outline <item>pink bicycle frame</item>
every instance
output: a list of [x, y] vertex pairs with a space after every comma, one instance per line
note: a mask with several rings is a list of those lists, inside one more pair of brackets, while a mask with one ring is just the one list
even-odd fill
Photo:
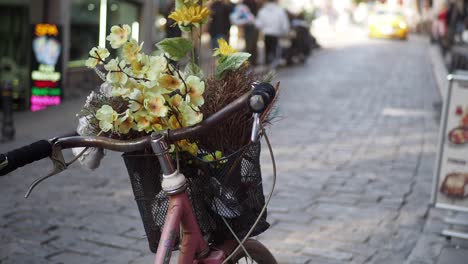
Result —
[[[162, 233], [159, 243], [154, 264], [168, 264], [170, 260], [176, 238], [179, 234], [179, 226], [182, 230], [182, 240], [180, 244], [180, 253], [178, 261], [179, 264], [221, 264], [226, 256], [226, 252], [232, 252], [236, 245], [234, 241], [227, 241], [222, 245], [216, 249], [211, 250], [202, 235], [186, 192], [169, 196], [169, 206]], [[197, 259], [198, 256], [202, 258]]]
[[162, 135], [152, 135], [152, 147], [159, 160], [163, 173], [162, 188], [169, 196], [169, 205], [163, 229], [154, 262], [156, 264], [169, 264], [176, 239], [179, 235], [179, 227], [182, 231], [182, 238], [180, 246], [179, 264], [221, 264], [226, 257], [225, 252], [229, 253], [233, 251], [236, 244], [231, 241], [226, 241], [218, 250], [211, 250], [202, 235], [186, 191], [186, 178], [174, 168], [171, 158], [168, 153], [168, 146]]

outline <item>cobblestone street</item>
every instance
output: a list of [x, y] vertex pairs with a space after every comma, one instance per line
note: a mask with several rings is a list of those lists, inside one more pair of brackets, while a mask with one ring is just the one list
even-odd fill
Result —
[[[313, 54], [306, 64], [280, 70], [277, 76], [282, 88], [277, 119], [269, 129], [269, 136], [273, 144], [278, 170], [276, 190], [269, 207], [268, 219], [272, 226], [268, 231], [258, 237], [272, 252], [280, 263], [316, 263], [323, 264], [346, 263], [393, 263], [434, 263], [445, 240], [435, 234], [443, 227], [431, 218], [440, 216], [429, 211], [429, 205], [438, 136], [438, 114], [433, 105], [440, 101], [429, 55], [429, 40], [412, 35], [408, 41], [370, 40], [359, 30], [337, 38], [323, 38], [322, 43], [324, 48]], [[108, 153], [100, 168], [92, 172], [75, 164], [72, 168], [40, 185], [27, 201], [23, 197], [25, 190], [33, 180], [50, 170], [49, 161], [41, 161], [0, 178], [0, 263], [153, 263], [126, 170], [119, 154]], [[0, 145], [0, 151], [4, 152], [38, 139], [66, 132], [75, 125], [70, 120], [79, 109], [81, 102], [74, 101], [64, 105], [62, 110], [48, 110], [44, 113], [24, 113], [17, 117], [17, 141]], [[265, 193], [270, 189], [272, 174], [271, 163], [264, 143], [262, 159]], [[37, 122], [29, 122], [35, 114]]]

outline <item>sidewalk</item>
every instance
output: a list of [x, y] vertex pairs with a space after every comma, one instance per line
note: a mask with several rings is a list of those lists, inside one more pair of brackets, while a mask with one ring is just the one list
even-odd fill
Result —
[[[439, 264], [463, 264], [468, 263], [468, 241], [455, 238], [450, 239], [441, 235], [442, 230], [449, 228], [448, 224], [444, 223], [444, 219], [450, 214], [446, 211], [441, 209], [430, 208], [426, 216], [426, 221], [422, 227], [422, 232], [415, 247], [412, 251], [405, 263], [410, 264], [436, 263]], [[430, 45], [428, 52], [432, 65], [432, 67], [438, 90], [440, 94], [441, 102], [435, 102], [435, 105], [440, 105], [445, 99], [448, 83], [447, 77], [448, 72], [439, 49], [436, 45]], [[459, 214], [463, 219], [468, 220], [466, 214]]]

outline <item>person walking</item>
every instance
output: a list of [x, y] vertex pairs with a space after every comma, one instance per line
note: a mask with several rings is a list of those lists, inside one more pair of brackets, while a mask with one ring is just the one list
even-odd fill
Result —
[[276, 60], [279, 56], [279, 39], [283, 36], [289, 32], [290, 26], [289, 20], [286, 11], [277, 4], [277, 0], [267, 0], [267, 2], [263, 5], [259, 11], [257, 16], [256, 23], [257, 28], [261, 30], [264, 34], [265, 50], [265, 63], [270, 64]]
[[208, 29], [211, 39], [212, 48], [218, 48], [217, 40], [222, 38], [229, 42], [229, 34], [231, 26], [230, 15], [234, 9], [234, 5], [228, 0], [221, 0], [219, 1], [215, 1], [210, 5], [211, 15], [211, 21], [209, 24]]
[[[259, 34], [258, 30], [253, 22], [244, 26], [244, 34], [246, 42], [246, 51], [252, 55], [249, 59], [252, 65], [256, 65], [257, 63], [258, 51], [257, 46]], [[251, 13], [255, 17], [257, 16], [259, 7], [257, 1], [255, 0], [244, 0], [243, 3], [249, 8]]]

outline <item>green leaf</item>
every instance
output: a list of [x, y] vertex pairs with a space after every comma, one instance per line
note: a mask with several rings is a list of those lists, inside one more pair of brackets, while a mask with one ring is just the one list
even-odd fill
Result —
[[218, 78], [222, 78], [224, 74], [228, 71], [232, 71], [237, 69], [241, 67], [248, 59], [251, 55], [249, 53], [243, 52], [239, 52], [220, 58], [219, 63], [216, 69], [216, 77]]
[[168, 57], [173, 60], [177, 61], [181, 59], [187, 55], [193, 48], [193, 45], [191, 41], [185, 38], [179, 37], [175, 37], [177, 38], [167, 38], [163, 40], [156, 44], [157, 47], [164, 52], [165, 52]]
[[192, 62], [191, 62], [186, 65], [184, 72], [186, 76], [190, 76], [191, 75], [199, 77], [199, 78], [203, 79], [204, 75], [202, 69], [196, 64]]

